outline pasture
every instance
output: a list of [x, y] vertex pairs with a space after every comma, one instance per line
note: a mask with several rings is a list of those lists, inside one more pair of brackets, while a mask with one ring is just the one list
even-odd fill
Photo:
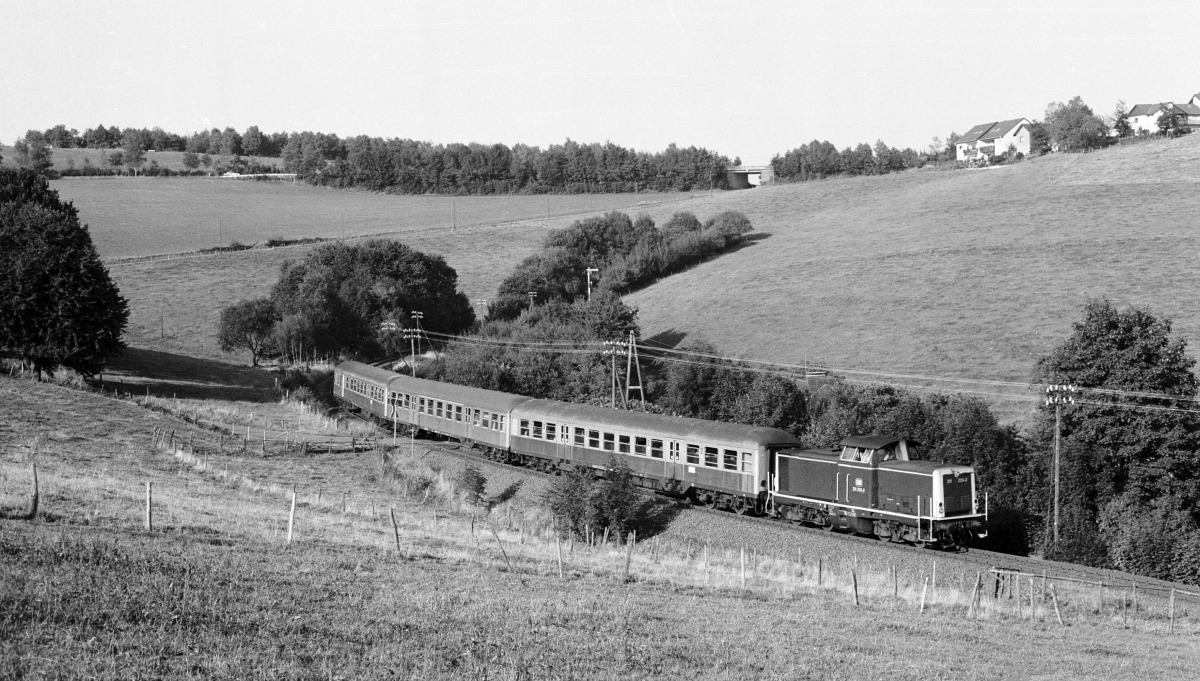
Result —
[[[1083, 155], [1053, 155], [1008, 167], [962, 171], [915, 171], [893, 175], [772, 186], [718, 195], [709, 210], [734, 209], [748, 214], [757, 230], [770, 236], [626, 297], [638, 309], [644, 337], [667, 332], [710, 341], [727, 354], [799, 364], [814, 364], [884, 373], [1027, 382], [1035, 361], [1068, 336], [1086, 298], [1106, 296], [1119, 306], [1135, 304], [1174, 320], [1173, 332], [1188, 340], [1193, 356], [1200, 352], [1200, 308], [1194, 302], [1200, 286], [1200, 190], [1200, 136], [1158, 141]], [[1010, 388], [1019, 401], [1002, 408], [1001, 415], [1018, 420], [1037, 396]], [[993, 394], [1000, 388], [980, 383], [958, 383], [955, 388]]]
[[[151, 446], [151, 428], [185, 430], [183, 422], [121, 400], [0, 376], [0, 396], [10, 406], [0, 443], [0, 534], [0, 654], [0, 675], [114, 678], [220, 676], [460, 678], [846, 678], [850, 679], [1186, 677], [1196, 654], [1195, 620], [1183, 613], [1172, 636], [1159, 603], [1145, 603], [1126, 629], [1118, 608], [1061, 590], [1066, 627], [1044, 606], [1029, 620], [1008, 601], [983, 599], [977, 613], [968, 614], [968, 598], [947, 571], [921, 609], [926, 571], [920, 564], [900, 564], [899, 588], [876, 575], [878, 568], [807, 544], [765, 547], [748, 575], [728, 547], [701, 552], [699, 543], [668, 534], [635, 547], [556, 542], [533, 501], [537, 490], [525, 490], [485, 521], [455, 498], [447, 460], [395, 451], [384, 463], [371, 454], [304, 457], [223, 455], [207, 458]], [[41, 511], [33, 522], [10, 517], [23, 504], [32, 461], [39, 463]], [[409, 494], [400, 481], [433, 477], [433, 495]], [[154, 528], [144, 528], [144, 486], [153, 483]], [[291, 490], [297, 491], [294, 542], [287, 542]], [[859, 566], [860, 604], [851, 599], [853, 565]], [[813, 563], [824, 559], [823, 580]]]
[[188, 252], [238, 242], [250, 245], [270, 239], [337, 238], [383, 234], [406, 241], [428, 235], [449, 242], [459, 239], [456, 228], [524, 222], [517, 229], [545, 228], [547, 220], [567, 224], [576, 216], [616, 209], [636, 211], [658, 202], [674, 202], [691, 197], [690, 193], [656, 194], [521, 195], [486, 197], [413, 196], [337, 190], [284, 181], [262, 181], [199, 177], [173, 178], [141, 177], [65, 178], [51, 183], [63, 199], [74, 202], [89, 229], [101, 257], [106, 259]]

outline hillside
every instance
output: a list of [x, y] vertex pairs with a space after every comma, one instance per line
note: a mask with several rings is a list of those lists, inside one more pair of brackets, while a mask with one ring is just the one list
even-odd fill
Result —
[[[718, 195], [708, 208], [743, 210], [766, 238], [627, 297], [637, 308], [645, 337], [671, 332], [712, 341], [725, 353], [748, 357], [897, 373], [1027, 381], [1034, 362], [1068, 334], [1087, 297], [1106, 296], [1118, 305], [1137, 304], [1174, 320], [1174, 331], [1188, 340], [1194, 354], [1200, 349], [1200, 309], [1193, 300], [1200, 285], [1200, 236], [1195, 229], [1200, 207], [1200, 135], [1173, 141], [1158, 141], [1086, 155], [1053, 155], [1010, 167], [952, 172], [922, 172], [767, 187]], [[1010, 418], [1029, 407], [1022, 403], [1011, 405]], [[967, 389], [995, 390], [987, 386], [966, 385]]]

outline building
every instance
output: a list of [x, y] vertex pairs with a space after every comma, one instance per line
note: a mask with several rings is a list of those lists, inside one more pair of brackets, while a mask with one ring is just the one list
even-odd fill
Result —
[[726, 177], [730, 189], [748, 189], [773, 182], [773, 169], [771, 165], [761, 166], [753, 166], [744, 165], [727, 168]]
[[1151, 104], [1138, 104], [1133, 106], [1126, 115], [1126, 119], [1133, 134], [1154, 134], [1159, 132], [1158, 119], [1165, 111], [1173, 106], [1169, 101]]
[[1029, 155], [1031, 147], [1030, 121], [1024, 118], [995, 122], [990, 122], [974, 126], [955, 143], [957, 161], [972, 161], [1006, 153], [1013, 146], [1016, 152]]

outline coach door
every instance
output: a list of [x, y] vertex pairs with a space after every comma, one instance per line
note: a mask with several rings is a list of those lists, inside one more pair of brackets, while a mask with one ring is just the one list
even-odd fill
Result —
[[667, 455], [665, 463], [665, 474], [668, 479], [681, 481], [685, 478], [680, 459], [680, 443], [677, 441], [667, 441]]

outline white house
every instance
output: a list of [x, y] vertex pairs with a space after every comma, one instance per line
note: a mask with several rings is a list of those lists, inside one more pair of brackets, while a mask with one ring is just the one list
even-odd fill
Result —
[[1010, 147], [1014, 147], [1016, 152], [1028, 155], [1031, 149], [1031, 140], [1030, 121], [1024, 117], [1005, 121], [984, 123], [973, 127], [956, 142], [956, 158], [960, 161], [970, 161], [1002, 154], [1008, 151]]
[[1173, 106], [1170, 102], [1151, 104], [1138, 104], [1133, 106], [1126, 115], [1126, 119], [1131, 129], [1134, 134], [1153, 134], [1159, 132], [1157, 120], [1165, 111]]

